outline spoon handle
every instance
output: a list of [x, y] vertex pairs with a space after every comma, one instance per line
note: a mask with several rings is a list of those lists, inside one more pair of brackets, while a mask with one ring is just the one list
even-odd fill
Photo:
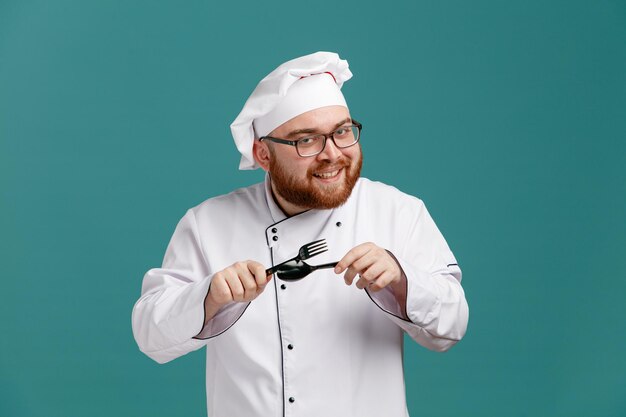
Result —
[[299, 262], [300, 260], [299, 255], [295, 257], [280, 263], [268, 269], [266, 269], [266, 276], [268, 277], [273, 274], [280, 270], [281, 267], [286, 264], [293, 261]]
[[318, 265], [315, 266], [316, 269], [328, 269], [333, 268], [339, 263], [337, 262], [331, 262], [333, 263], [329, 263]]

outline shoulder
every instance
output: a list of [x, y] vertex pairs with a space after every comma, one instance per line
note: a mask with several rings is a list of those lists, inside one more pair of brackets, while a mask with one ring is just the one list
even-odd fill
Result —
[[380, 182], [361, 177], [358, 181], [354, 191], [354, 195], [358, 203], [366, 203], [371, 207], [385, 208], [398, 210], [404, 208], [412, 211], [421, 209], [424, 205], [423, 201], [416, 197], [406, 193], [393, 186]]
[[265, 205], [265, 194], [264, 183], [258, 183], [250, 186], [234, 190], [230, 193], [210, 198], [197, 205], [189, 210], [197, 219], [213, 219], [217, 214], [223, 221], [227, 215], [227, 218], [231, 218], [237, 215], [249, 214], [257, 211]]

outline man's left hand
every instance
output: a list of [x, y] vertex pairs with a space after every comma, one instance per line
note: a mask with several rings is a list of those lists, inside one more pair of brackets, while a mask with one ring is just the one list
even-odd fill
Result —
[[395, 259], [384, 249], [370, 242], [367, 242], [357, 246], [350, 250], [338, 263], [334, 270], [335, 274], [340, 274], [347, 269], [343, 279], [347, 285], [351, 285], [356, 275], [360, 276], [356, 284], [357, 288], [361, 289], [366, 288], [374, 292], [379, 291], [389, 285], [392, 285], [392, 290], [396, 287], [405, 285], [403, 275], [401, 269]]

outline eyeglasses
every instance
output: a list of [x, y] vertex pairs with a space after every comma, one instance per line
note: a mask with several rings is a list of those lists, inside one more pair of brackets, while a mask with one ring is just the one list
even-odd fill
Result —
[[259, 141], [268, 140], [277, 143], [295, 146], [299, 156], [304, 157], [311, 157], [320, 154], [325, 148], [327, 139], [330, 138], [337, 148], [347, 148], [354, 145], [359, 141], [362, 124], [352, 119], [352, 125], [343, 126], [327, 134], [317, 134], [303, 137], [295, 141], [293, 141], [266, 136], [260, 138]]

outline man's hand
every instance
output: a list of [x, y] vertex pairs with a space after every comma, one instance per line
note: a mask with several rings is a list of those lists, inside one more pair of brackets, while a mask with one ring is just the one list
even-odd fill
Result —
[[338, 263], [334, 270], [337, 275], [348, 269], [344, 276], [344, 280], [347, 285], [351, 285], [355, 277], [359, 275], [360, 277], [356, 284], [357, 288], [362, 289], [367, 288], [374, 292], [379, 291], [389, 285], [397, 286], [403, 284], [403, 275], [401, 269], [395, 259], [384, 249], [379, 247], [373, 243], [369, 242], [357, 246], [350, 250]]
[[347, 285], [351, 285], [358, 273], [360, 277], [356, 284], [357, 288], [362, 289], [367, 288], [374, 293], [386, 287], [390, 286], [395, 298], [401, 309], [403, 316], [407, 318], [406, 313], [407, 281], [404, 273], [395, 258], [388, 252], [384, 249], [379, 247], [373, 243], [369, 242], [357, 246], [350, 250], [338, 263], [334, 270], [337, 275], [348, 269], [344, 276], [344, 280]]
[[240, 261], [216, 273], [213, 277], [208, 294], [205, 300], [205, 323], [213, 317], [222, 306], [232, 302], [248, 302], [253, 300], [260, 295], [271, 278], [266, 276], [265, 271], [265, 267], [260, 263], [253, 261]]

